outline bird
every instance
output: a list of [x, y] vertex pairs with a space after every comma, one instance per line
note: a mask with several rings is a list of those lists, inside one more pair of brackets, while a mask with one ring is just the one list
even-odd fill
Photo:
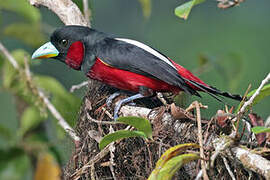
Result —
[[[50, 36], [50, 41], [46, 43], [36, 50], [32, 55], [32, 59], [39, 59], [52, 58], [60, 61], [72, 68], [83, 72], [88, 78], [100, 81], [115, 88], [135, 93], [136, 94], [119, 101], [114, 110], [114, 119], [118, 119], [118, 113], [122, 105], [137, 99], [154, 96], [156, 92], [171, 92], [175, 94], [183, 91], [189, 94], [201, 97], [199, 92], [205, 92], [220, 101], [221, 96], [241, 101], [243, 96], [222, 91], [205, 83], [205, 82], [194, 75], [188, 70], [157, 50], [145, 44], [135, 40], [113, 36], [88, 27], [75, 25], [68, 25], [56, 29]], [[110, 100], [119, 94], [114, 94], [108, 98]]]

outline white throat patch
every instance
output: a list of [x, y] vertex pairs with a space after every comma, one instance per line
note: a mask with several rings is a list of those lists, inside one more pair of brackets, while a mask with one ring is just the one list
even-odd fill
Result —
[[142, 49], [143, 49], [148, 52], [160, 59], [162, 60], [171, 66], [175, 69], [177, 70], [176, 68], [169, 59], [155, 50], [148, 46], [140, 42], [134, 40], [122, 38], [115, 38], [116, 40], [123, 41], [127, 43], [132, 44]]

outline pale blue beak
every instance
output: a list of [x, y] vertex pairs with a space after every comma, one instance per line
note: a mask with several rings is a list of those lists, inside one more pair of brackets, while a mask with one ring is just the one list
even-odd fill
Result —
[[59, 52], [51, 42], [47, 42], [47, 43], [43, 45], [34, 52], [32, 56], [32, 59], [41, 59], [54, 57], [58, 56]]

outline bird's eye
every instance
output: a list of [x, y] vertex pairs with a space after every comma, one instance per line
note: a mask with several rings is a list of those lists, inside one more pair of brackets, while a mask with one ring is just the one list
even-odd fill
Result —
[[64, 47], [66, 47], [68, 43], [68, 40], [64, 39], [63, 38], [60, 42], [60, 45]]

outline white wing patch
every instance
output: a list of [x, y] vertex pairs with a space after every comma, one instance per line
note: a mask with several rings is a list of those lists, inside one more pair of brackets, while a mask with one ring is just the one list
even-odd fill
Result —
[[150, 47], [140, 42], [134, 40], [122, 38], [115, 38], [116, 40], [123, 41], [127, 43], [132, 44], [142, 49], [143, 49], [148, 52], [160, 59], [162, 60], [171, 66], [175, 69], [177, 70], [176, 68], [169, 59], [168, 59], [163, 55], [158, 52]]

